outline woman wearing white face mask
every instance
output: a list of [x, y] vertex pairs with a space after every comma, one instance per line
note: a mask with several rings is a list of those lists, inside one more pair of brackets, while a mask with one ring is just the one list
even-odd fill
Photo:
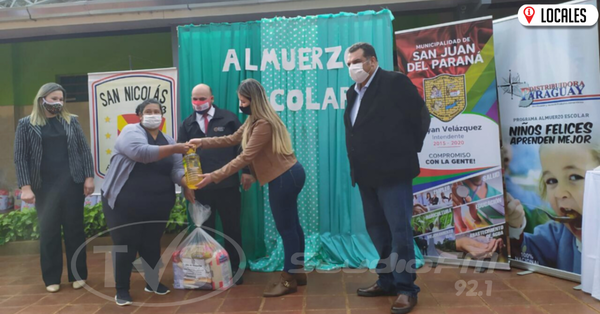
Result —
[[73, 283], [73, 288], [78, 289], [83, 287], [87, 278], [86, 253], [84, 248], [76, 258], [75, 269], [72, 269], [74, 253], [85, 241], [83, 218], [84, 197], [94, 192], [93, 171], [91, 152], [81, 127], [75, 115], [70, 114], [64, 106], [65, 90], [57, 83], [47, 83], [40, 88], [34, 100], [32, 114], [19, 120], [15, 136], [14, 155], [18, 184], [22, 191], [21, 197], [24, 202], [35, 204], [40, 230], [40, 257], [43, 279], [48, 292], [57, 292], [60, 288], [63, 265], [61, 233], [61, 226], [64, 233], [67, 258], [68, 280]]
[[187, 144], [178, 144], [168, 135], [160, 131], [163, 120], [161, 106], [157, 100], [151, 99], [143, 102], [136, 110], [141, 123], [126, 125], [116, 141], [108, 172], [102, 188], [102, 199], [103, 209], [114, 245], [127, 246], [126, 252], [113, 252], [115, 271], [116, 293], [115, 300], [118, 305], [130, 305], [133, 301], [129, 293], [132, 264], [138, 252], [143, 260], [144, 272], [146, 283], [145, 291], [162, 295], [169, 293], [169, 289], [158, 281], [158, 270], [156, 266], [160, 259], [160, 239], [163, 233], [172, 208], [175, 203], [175, 183], [185, 187], [184, 170], [182, 164], [182, 156], [191, 146]]

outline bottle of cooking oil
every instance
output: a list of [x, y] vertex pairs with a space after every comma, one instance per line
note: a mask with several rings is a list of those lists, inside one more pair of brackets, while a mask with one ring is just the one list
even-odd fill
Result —
[[199, 176], [202, 172], [200, 160], [194, 149], [190, 148], [183, 158], [183, 163], [185, 168], [185, 172], [186, 180], [188, 188], [193, 190], [197, 189], [196, 185], [202, 180]]

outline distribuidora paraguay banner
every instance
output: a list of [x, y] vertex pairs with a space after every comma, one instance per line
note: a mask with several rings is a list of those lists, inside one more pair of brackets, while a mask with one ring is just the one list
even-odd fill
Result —
[[[507, 212], [517, 217], [522, 212], [524, 217], [521, 221], [509, 221], [512, 259], [525, 263], [547, 267], [551, 272], [562, 271], [574, 274], [582, 274], [582, 231], [584, 180], [586, 172], [600, 166], [600, 132], [598, 124], [600, 120], [600, 78], [598, 38], [598, 26], [586, 27], [524, 27], [515, 16], [494, 21], [496, 40], [495, 50], [504, 158], [506, 163], [505, 182], [507, 197]], [[577, 4], [591, 4], [596, 6], [596, 1], [578, 1]]]
[[425, 256], [436, 258], [441, 262], [489, 265], [498, 268], [508, 268], [507, 234], [503, 193], [494, 54], [494, 42], [491, 17], [481, 18], [396, 32], [395, 36], [399, 69], [409, 77], [420, 92], [433, 118], [419, 158], [422, 173], [413, 181], [414, 200], [413, 221], [415, 240]]

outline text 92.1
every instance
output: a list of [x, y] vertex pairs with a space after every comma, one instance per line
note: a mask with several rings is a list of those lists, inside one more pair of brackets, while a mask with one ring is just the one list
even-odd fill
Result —
[[471, 280], [467, 282], [464, 280], [459, 280], [455, 282], [455, 288], [457, 291], [456, 295], [459, 296], [463, 294], [467, 288], [469, 288], [465, 295], [468, 297], [480, 296], [484, 295], [487, 296], [491, 296], [492, 290], [492, 280], [485, 280], [485, 287], [481, 287], [486, 291], [478, 290], [478, 286], [479, 282], [475, 280]]

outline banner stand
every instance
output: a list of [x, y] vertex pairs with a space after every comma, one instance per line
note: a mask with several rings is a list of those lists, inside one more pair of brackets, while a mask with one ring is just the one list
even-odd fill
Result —
[[433, 117], [419, 159], [421, 174], [413, 180], [413, 232], [417, 245], [426, 259], [439, 264], [474, 267], [479, 271], [487, 268], [500, 269], [510, 269], [508, 251], [508, 230], [505, 216], [504, 191], [502, 181], [502, 162], [500, 156], [500, 132], [498, 115], [492, 16], [477, 18], [395, 32], [399, 71], [405, 74], [415, 86]]
[[578, 283], [581, 283], [581, 276], [577, 274], [560, 270], [528, 263], [519, 261], [517, 260], [511, 259], [510, 265], [514, 267], [531, 271], [537, 273], [547, 275], [554, 277], [571, 281]]
[[[585, 173], [599, 166], [597, 150], [599, 133], [596, 123], [599, 114], [600, 82], [598, 55], [598, 25], [591, 27], [525, 27], [518, 20], [518, 15], [493, 20], [494, 29], [497, 81], [503, 145], [504, 176], [507, 214], [522, 211], [524, 215], [523, 222], [509, 221], [511, 251], [509, 264], [518, 268], [538, 273], [579, 283], [584, 278], [588, 278], [582, 265], [584, 240], [582, 225], [585, 221], [583, 201]], [[596, 0], [578, 0], [564, 4], [589, 4], [597, 6]], [[585, 126], [585, 130], [562, 131], [573, 126]], [[567, 221], [556, 218], [569, 217]]]
[[506, 263], [490, 261], [480, 260], [471, 260], [448, 258], [441, 257], [426, 256], [424, 259], [434, 264], [446, 265], [451, 266], [470, 267], [497, 270], [510, 270], [510, 264]]

